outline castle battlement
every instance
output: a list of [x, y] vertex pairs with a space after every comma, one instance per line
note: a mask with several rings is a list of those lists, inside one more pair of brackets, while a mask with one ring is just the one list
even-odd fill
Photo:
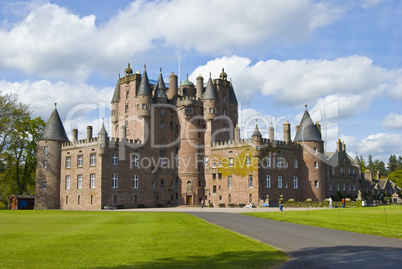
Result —
[[[241, 139], [239, 143], [234, 140], [224, 141], [215, 142], [211, 143], [211, 149], [218, 149], [234, 147], [255, 146], [257, 142], [255, 142], [252, 137], [247, 139]], [[258, 148], [271, 147], [275, 147], [277, 146], [291, 148], [301, 148], [301, 145], [297, 143], [293, 142], [289, 142], [278, 140], [273, 140], [273, 141], [269, 139], [263, 138], [262, 143], [258, 145]]]
[[96, 137], [89, 139], [84, 139], [73, 141], [66, 142], [62, 143], [62, 149], [67, 149], [77, 147], [81, 147], [92, 146], [97, 145], [97, 137]]
[[111, 137], [109, 141], [112, 144], [130, 144], [140, 146], [138, 145], [143, 145], [142, 141], [139, 139], [122, 139]]
[[178, 97], [177, 102], [177, 106], [188, 106], [201, 105], [201, 103], [200, 99], [194, 96], [185, 96], [183, 97]]

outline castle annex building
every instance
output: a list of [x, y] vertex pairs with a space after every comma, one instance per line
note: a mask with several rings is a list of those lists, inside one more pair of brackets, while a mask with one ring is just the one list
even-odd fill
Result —
[[263, 138], [256, 124], [251, 138], [241, 138], [238, 124], [238, 103], [234, 89], [224, 70], [216, 80], [209, 77], [205, 84], [202, 76], [197, 77], [195, 85], [187, 79], [179, 84], [177, 76], [173, 73], [169, 76], [169, 87], [165, 87], [162, 71], [155, 85], [151, 85], [145, 68], [143, 74], [133, 72], [129, 64], [124, 76], [118, 79], [111, 102], [111, 116], [112, 132], [108, 134], [103, 125], [97, 136], [93, 136], [92, 127], [88, 126], [86, 139], [78, 139], [78, 130], [73, 129], [72, 142], [68, 137], [55, 107], [38, 142], [35, 209], [101, 209], [107, 206], [128, 208], [179, 205], [199, 205], [203, 199], [206, 204], [220, 205], [258, 203], [269, 198], [271, 204], [276, 204], [281, 196], [285, 200], [304, 201], [308, 199], [321, 201], [340, 192], [351, 197], [356, 197], [363, 181], [359, 158], [352, 159], [346, 152], [346, 147], [341, 141], [337, 141], [336, 152], [325, 153], [320, 123], [314, 123], [306, 109], [293, 139], [291, 135], [291, 126], [287, 121], [283, 126], [283, 138], [274, 137], [274, 129], [271, 124], [268, 138]]

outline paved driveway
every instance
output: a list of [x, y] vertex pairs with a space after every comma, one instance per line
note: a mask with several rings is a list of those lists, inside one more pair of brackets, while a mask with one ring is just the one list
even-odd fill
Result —
[[228, 229], [258, 240], [286, 252], [290, 257], [290, 261], [281, 266], [280, 269], [297, 268], [357, 268], [361, 269], [370, 268], [401, 268], [402, 264], [402, 240], [360, 234], [328, 229], [269, 220], [238, 214], [239, 212], [278, 211], [278, 209], [267, 208], [233, 209], [225, 208], [221, 209], [217, 208], [200, 208], [178, 207], [176, 208], [154, 209], [137, 209], [132, 211], [153, 211], [164, 212], [171, 211], [188, 213], [205, 220], [208, 222]]

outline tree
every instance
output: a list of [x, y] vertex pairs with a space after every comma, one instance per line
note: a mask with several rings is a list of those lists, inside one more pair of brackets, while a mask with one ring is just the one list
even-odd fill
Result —
[[28, 106], [19, 102], [16, 95], [2, 95], [0, 91], [0, 161], [1, 159], [1, 154], [6, 148], [10, 141], [10, 136], [15, 127], [16, 124], [25, 118], [29, 116]]
[[362, 174], [364, 174], [366, 170], [366, 164], [364, 159], [362, 155], [360, 157], [361, 170]]
[[399, 156], [398, 159], [397, 163], [397, 167], [396, 170], [402, 170], [402, 156]]
[[40, 117], [33, 119], [28, 117], [15, 123], [14, 129], [9, 136], [9, 144], [4, 153], [6, 165], [5, 174], [9, 186], [9, 190], [17, 194], [32, 193], [34, 192], [37, 148], [37, 142], [45, 126], [45, 122]]
[[369, 157], [367, 168], [368, 169], [373, 173], [375, 172], [375, 167], [372, 159], [372, 155], [370, 153], [369, 155], [368, 159]]
[[388, 164], [388, 174], [392, 173], [393, 172], [397, 169], [398, 163], [396, 155], [390, 155], [390, 156]]

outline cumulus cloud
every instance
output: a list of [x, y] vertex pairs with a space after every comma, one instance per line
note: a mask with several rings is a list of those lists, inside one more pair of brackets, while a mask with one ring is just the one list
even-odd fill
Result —
[[402, 129], [402, 115], [399, 115], [394, 113], [390, 113], [383, 119], [383, 123], [382, 123], [384, 127], [392, 129]]
[[81, 17], [64, 8], [54, 4], [29, 5], [25, 7], [32, 10], [21, 20], [0, 28], [0, 39], [2, 43], [0, 50], [0, 69], [6, 70], [13, 69], [21, 70], [27, 74], [42, 77], [58, 79], [70, 78], [76, 81], [85, 82], [92, 70], [97, 69], [103, 71], [115, 70], [120, 63], [145, 52], [158, 51], [163, 47], [184, 50], [194, 50], [200, 53], [214, 55], [229, 53], [250, 46], [256, 48], [269, 45], [274, 38], [286, 39], [293, 42], [307, 39], [315, 29], [329, 24], [343, 14], [342, 9], [328, 3], [316, 3], [312, 1], [292, 1], [288, 0], [268, 1], [253, 1], [252, 5], [248, 0], [236, 1], [196, 1], [175, 0], [171, 1], [134, 1], [107, 22], [96, 26], [96, 16], [89, 14]]
[[54, 107], [54, 102], [58, 103], [57, 107], [60, 114], [63, 117], [70, 113], [74, 112], [74, 116], [82, 115], [99, 108], [106, 110], [110, 103], [113, 92], [113, 88], [109, 87], [98, 89], [96, 87], [84, 84], [69, 84], [65, 82], [59, 82], [53, 83], [47, 80], [35, 81], [9, 82], [10, 81], [0, 80], [0, 91], [5, 94], [10, 93], [19, 95], [18, 96], [19, 101], [26, 104], [30, 104], [29, 109], [33, 112], [33, 116], [40, 116], [44, 119], [47, 120]]
[[367, 157], [370, 153], [373, 157], [373, 159], [380, 159], [387, 163], [390, 153], [398, 155], [402, 155], [402, 137], [400, 134], [382, 133], [377, 133], [379, 134], [370, 135], [366, 138], [358, 142], [356, 147], [356, 151], [360, 154]]
[[[353, 56], [329, 60], [290, 60], [286, 61], [270, 60], [257, 62], [253, 65], [249, 58], [234, 56], [214, 59], [195, 69], [190, 78], [194, 80], [200, 74], [207, 78], [212, 71], [213, 77], [219, 76], [222, 66], [229, 77], [234, 77], [233, 84], [239, 100], [248, 105], [255, 94], [260, 93], [266, 96], [272, 96], [275, 103], [290, 106], [301, 106], [305, 104], [313, 104], [313, 110], [319, 110], [333, 103], [338, 105], [336, 113], [338, 117], [343, 118], [350, 117], [369, 109], [372, 100], [385, 93], [392, 95], [396, 88], [402, 88], [402, 75], [401, 70], [390, 70], [374, 65], [370, 58], [359, 56]], [[327, 109], [329, 114], [334, 113]]]

